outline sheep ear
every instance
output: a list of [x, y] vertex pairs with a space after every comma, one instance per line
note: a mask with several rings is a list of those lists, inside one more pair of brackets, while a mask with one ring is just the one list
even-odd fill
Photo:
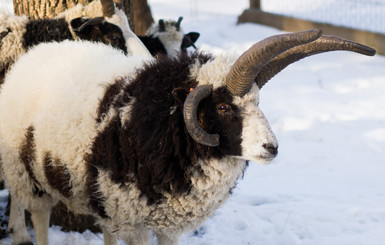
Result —
[[185, 34], [181, 45], [181, 47], [182, 51], [186, 51], [187, 48], [191, 46], [197, 49], [195, 45], [194, 44], [197, 40], [199, 38], [200, 34], [196, 32], [192, 32]]
[[76, 31], [85, 23], [88, 21], [89, 21], [89, 19], [81, 17], [73, 19], [70, 22], [70, 24], [73, 30]]
[[77, 32], [81, 32], [90, 26], [95, 26], [103, 23], [104, 19], [104, 17], [98, 17], [90, 19], [82, 18], [78, 18], [71, 20], [70, 24], [74, 31]]
[[181, 87], [180, 87], [173, 89], [172, 94], [172, 95], [177, 102], [178, 104], [183, 105], [189, 93], [190, 92], [186, 89]]

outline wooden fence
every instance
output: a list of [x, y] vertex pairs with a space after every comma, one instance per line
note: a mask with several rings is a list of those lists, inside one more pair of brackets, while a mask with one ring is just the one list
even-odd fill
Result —
[[277, 14], [269, 13], [262, 11], [260, 7], [260, 0], [250, 0], [250, 8], [245, 10], [238, 18], [238, 23], [252, 22], [270, 26], [289, 32], [294, 32], [312, 29], [323, 29], [323, 34], [330, 35], [336, 35], [351, 40], [367, 45], [376, 49], [378, 54], [385, 55], [385, 36], [384, 34], [350, 28], [338, 26], [295, 18], [293, 17], [289, 17]]

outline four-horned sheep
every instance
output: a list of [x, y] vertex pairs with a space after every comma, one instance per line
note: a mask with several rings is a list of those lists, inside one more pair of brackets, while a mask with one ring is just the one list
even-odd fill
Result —
[[196, 52], [190, 54], [181, 52], [177, 57], [160, 56], [156, 58], [136, 56], [127, 56], [110, 46], [83, 41], [75, 42], [47, 43], [36, 46], [18, 60], [8, 73], [0, 93], [0, 147], [1, 169], [8, 184], [12, 200], [9, 228], [15, 244], [28, 244], [32, 241], [25, 227], [24, 210], [30, 210], [37, 244], [48, 245], [48, 227], [51, 208], [60, 200], [74, 213], [94, 215], [103, 230], [105, 244], [117, 244], [117, 237], [129, 244], [150, 244], [150, 229], [155, 234], [160, 245], [177, 245], [180, 234], [200, 225], [228, 198], [237, 180], [243, 173], [249, 161], [269, 164], [278, 153], [278, 144], [266, 118], [258, 106], [260, 89], [276, 74], [290, 64], [307, 56], [334, 50], [346, 50], [374, 56], [375, 50], [357, 43], [332, 36], [322, 36], [320, 29], [272, 36], [258, 42], [239, 57], [231, 55], [213, 55]]
[[54, 18], [50, 19], [42, 19], [34, 20], [30, 19], [26, 16], [16, 16], [4, 10], [0, 10], [0, 82], [11, 65], [24, 53], [33, 46], [43, 42], [70, 40], [86, 40], [106, 43], [111, 45], [125, 53], [131, 55], [150, 55], [147, 49], [134, 33], [130, 29], [127, 18], [123, 11], [115, 6], [113, 0], [102, 0], [98, 1], [94, 1], [85, 6], [79, 4], [65, 11]]

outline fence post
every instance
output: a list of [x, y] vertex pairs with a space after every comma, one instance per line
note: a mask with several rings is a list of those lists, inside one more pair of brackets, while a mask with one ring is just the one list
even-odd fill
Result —
[[250, 0], [250, 8], [261, 9], [260, 0]]

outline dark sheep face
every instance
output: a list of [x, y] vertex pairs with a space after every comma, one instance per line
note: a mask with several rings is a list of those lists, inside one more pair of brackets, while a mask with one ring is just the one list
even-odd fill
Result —
[[81, 18], [77, 18], [72, 20], [70, 24], [76, 34], [80, 39], [85, 40], [99, 42], [103, 42], [123, 51], [127, 55], [127, 48], [125, 44], [125, 40], [122, 33], [121, 29], [117, 26], [106, 21], [101, 17], [92, 19]]

